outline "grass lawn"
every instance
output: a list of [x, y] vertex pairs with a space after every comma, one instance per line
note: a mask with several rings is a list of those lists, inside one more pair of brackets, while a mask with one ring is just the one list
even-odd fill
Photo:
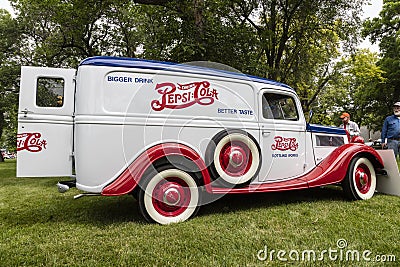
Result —
[[[187, 222], [165, 226], [148, 224], [140, 216], [136, 202], [131, 196], [113, 197], [85, 197], [74, 201], [73, 196], [79, 193], [75, 188], [64, 194], [57, 193], [56, 184], [59, 178], [15, 178], [15, 160], [8, 160], [0, 165], [0, 266], [210, 266], [400, 266], [400, 197], [377, 194], [371, 200], [351, 202], [344, 199], [341, 189], [331, 187], [282, 193], [226, 196], [218, 201], [201, 208], [198, 215]], [[393, 261], [384, 263], [377, 262], [375, 257]], [[311, 250], [317, 254], [314, 261]], [[361, 260], [356, 261], [357, 252]]]

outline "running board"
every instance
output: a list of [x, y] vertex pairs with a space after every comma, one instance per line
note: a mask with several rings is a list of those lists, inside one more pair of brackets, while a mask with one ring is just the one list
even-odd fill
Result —
[[76, 195], [75, 194], [74, 199], [78, 199], [85, 196], [101, 196], [101, 194], [99, 193], [83, 193], [81, 194]]

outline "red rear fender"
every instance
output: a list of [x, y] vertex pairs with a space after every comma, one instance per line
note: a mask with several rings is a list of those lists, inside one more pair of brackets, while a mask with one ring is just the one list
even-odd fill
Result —
[[210, 183], [210, 177], [206, 166], [203, 160], [196, 151], [183, 144], [175, 143], [164, 143], [152, 147], [143, 153], [132, 162], [127, 169], [126, 169], [120, 174], [118, 178], [104, 188], [101, 195], [114, 196], [128, 194], [136, 187], [146, 171], [153, 163], [162, 158], [169, 156], [183, 156], [193, 162], [201, 172], [205, 186]]

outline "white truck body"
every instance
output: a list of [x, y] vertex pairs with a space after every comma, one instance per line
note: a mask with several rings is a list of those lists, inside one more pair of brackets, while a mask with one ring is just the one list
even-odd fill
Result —
[[[88, 58], [81, 63], [77, 70], [33, 67], [22, 67], [19, 112], [17, 177], [72, 176], [75, 168], [77, 190], [107, 195], [104, 190], [118, 180], [148, 150], [162, 144], [179, 144], [193, 150], [208, 167], [210, 144], [218, 134], [229, 129], [245, 132], [257, 146], [260, 154], [254, 148], [245, 153], [238, 149], [226, 152], [231, 161], [241, 164], [244, 157], [256, 163], [254, 175], [235, 184], [234, 177], [246, 177], [246, 172], [253, 172], [252, 166], [232, 174], [241, 168], [236, 165], [232, 171], [225, 169], [229, 177], [223, 179], [234, 186], [227, 187], [234, 192], [237, 186], [250, 192], [265, 185], [279, 185], [275, 190], [293, 189], [332, 183], [328, 180], [313, 184], [316, 178], [309, 174], [316, 171], [318, 165], [339, 147], [349, 145], [344, 130], [336, 128], [308, 125], [302, 111], [300, 101], [294, 90], [288, 86], [277, 82], [241, 74], [192, 66], [179, 65], [134, 59], [105, 57]], [[211, 184], [205, 179], [205, 188], [209, 193], [220, 192], [214, 189], [224, 188], [224, 184]], [[221, 165], [225, 164], [222, 156], [211, 156], [211, 163], [220, 157]], [[205, 174], [213, 181], [215, 177], [206, 170]], [[129, 193], [121, 191], [113, 195]], [[222, 167], [216, 166], [217, 173]]]

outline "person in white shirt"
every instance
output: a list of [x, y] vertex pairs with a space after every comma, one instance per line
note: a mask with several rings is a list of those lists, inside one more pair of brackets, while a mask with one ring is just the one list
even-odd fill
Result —
[[342, 124], [339, 126], [341, 127], [348, 131], [350, 135], [350, 139], [351, 138], [355, 136], [359, 136], [360, 134], [360, 130], [358, 124], [350, 120], [350, 114], [344, 111], [340, 117], [342, 120]]

